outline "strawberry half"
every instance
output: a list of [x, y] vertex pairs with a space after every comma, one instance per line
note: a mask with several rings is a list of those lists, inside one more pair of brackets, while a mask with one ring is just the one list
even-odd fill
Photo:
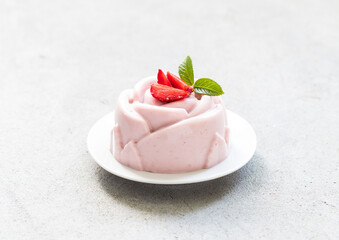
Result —
[[160, 68], [158, 71], [157, 80], [158, 78], [158, 84], [166, 85], [168, 86], [172, 86], [170, 82], [167, 78], [166, 76]]
[[194, 92], [193, 91], [193, 88], [187, 84], [185, 82], [175, 75], [169, 72], [167, 72], [167, 79], [169, 80], [173, 87], [187, 91], [190, 93]]
[[163, 102], [170, 102], [183, 99], [189, 96], [191, 94], [188, 92], [183, 90], [160, 84], [152, 84], [150, 90], [152, 96], [158, 100], [162, 101]]

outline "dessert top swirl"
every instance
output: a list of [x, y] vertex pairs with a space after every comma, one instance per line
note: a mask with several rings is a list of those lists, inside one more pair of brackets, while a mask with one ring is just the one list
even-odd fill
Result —
[[193, 93], [189, 97], [182, 100], [167, 103], [159, 101], [152, 96], [149, 89], [151, 84], [156, 82], [156, 77], [150, 77], [144, 79], [137, 83], [134, 89], [124, 90], [119, 97], [118, 103], [120, 110], [130, 117], [140, 121], [144, 120], [147, 124], [150, 132], [156, 131], [159, 129], [199, 115], [217, 108], [216, 110], [222, 110], [219, 108], [224, 107], [220, 97], [215, 97], [204, 95], [198, 100]]

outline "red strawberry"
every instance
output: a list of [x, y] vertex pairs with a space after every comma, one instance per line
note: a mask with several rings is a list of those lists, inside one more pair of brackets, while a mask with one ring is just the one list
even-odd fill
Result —
[[160, 68], [158, 71], [157, 80], [158, 78], [158, 84], [166, 85], [168, 86], [172, 86], [170, 82], [167, 78], [166, 76]]
[[169, 72], [167, 72], [167, 79], [169, 80], [173, 87], [187, 91], [190, 93], [194, 92], [193, 91], [193, 88], [187, 84], [182, 80], [180, 78]]
[[179, 89], [160, 84], [152, 84], [150, 90], [152, 96], [157, 99], [164, 102], [170, 102], [178, 100], [183, 99], [190, 95], [190, 93], [186, 91]]

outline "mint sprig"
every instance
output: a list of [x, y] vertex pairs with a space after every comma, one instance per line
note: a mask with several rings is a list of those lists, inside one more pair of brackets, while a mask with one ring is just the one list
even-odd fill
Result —
[[187, 56], [183, 63], [179, 66], [179, 75], [181, 79], [189, 85], [192, 86], [194, 83], [194, 75], [192, 61], [190, 57], [191, 56]]
[[216, 96], [224, 94], [224, 93], [220, 85], [213, 80], [208, 78], [200, 78], [202, 79], [198, 79], [194, 84], [193, 88], [195, 92], [200, 94], [212, 96]]
[[194, 78], [194, 74], [192, 61], [190, 57], [191, 56], [187, 56], [185, 60], [183, 62], [179, 67], [179, 75], [182, 80], [186, 83], [191, 86], [193, 86], [194, 92], [198, 93], [199, 94], [213, 96], [218, 96], [224, 94], [224, 93], [220, 85], [213, 80], [208, 78], [202, 78], [198, 79], [195, 83]]

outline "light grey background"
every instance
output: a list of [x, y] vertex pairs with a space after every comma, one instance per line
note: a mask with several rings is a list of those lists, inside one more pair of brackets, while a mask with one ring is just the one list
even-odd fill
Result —
[[[339, 239], [338, 201], [339, 119], [339, 2], [335, 0], [231, 1], [89, 1], [1, 0], [0, 6], [0, 239]], [[141, 78], [156, 74], [158, 67], [176, 72], [178, 65], [187, 55], [191, 55], [197, 77], [210, 77], [221, 83], [226, 93], [223, 97], [228, 108], [245, 117], [255, 128], [258, 138], [257, 153], [247, 166], [232, 175], [206, 183], [178, 186], [158, 186], [131, 182], [109, 174], [95, 164], [86, 150], [86, 137], [90, 128], [98, 118], [113, 110], [119, 92], [134, 85]]]

